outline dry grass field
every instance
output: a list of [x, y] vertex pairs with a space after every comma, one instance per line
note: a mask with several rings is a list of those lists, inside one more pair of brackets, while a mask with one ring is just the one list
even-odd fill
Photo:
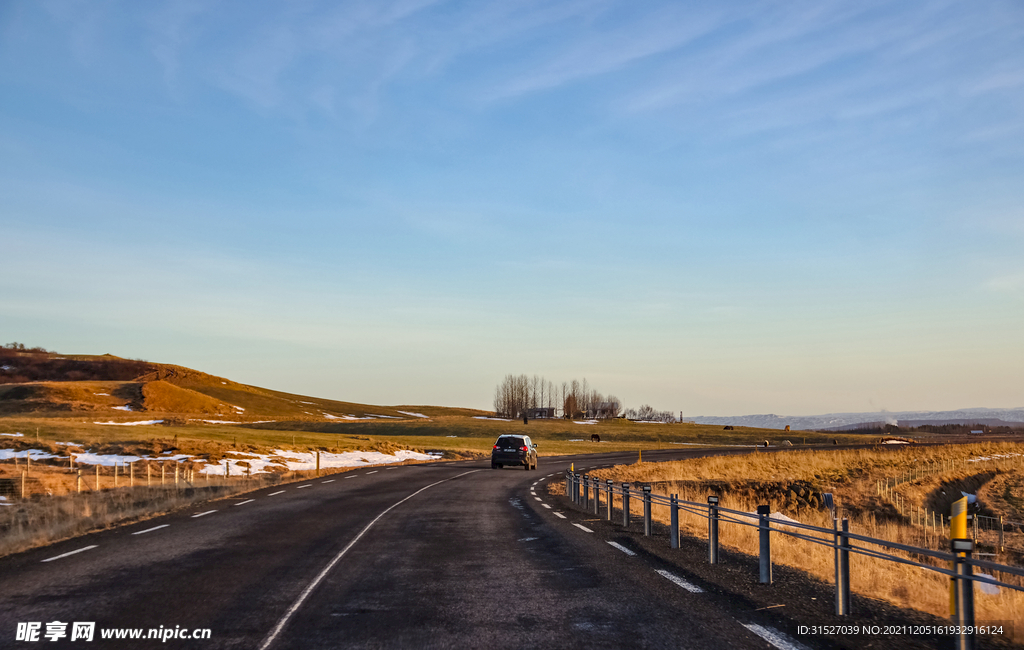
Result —
[[[876, 494], [876, 481], [925, 466], [948, 467], [948, 471], [900, 485], [906, 493], [938, 505], [961, 497], [958, 487], [982, 487], [997, 477], [1020, 486], [1024, 444], [983, 443], [979, 444], [852, 450], [799, 450], [732, 457], [713, 457], [662, 463], [641, 463], [596, 471], [591, 474], [602, 480], [651, 483], [655, 494], [677, 494], [684, 500], [705, 503], [708, 494], [721, 494], [723, 507], [753, 513], [761, 503], [802, 523], [831, 528], [831, 514], [820, 507], [820, 493], [833, 492], [840, 512], [849, 518], [852, 532], [904, 543], [947, 549], [948, 531], [927, 531], [896, 512], [891, 503]], [[859, 555], [851, 555], [851, 584], [856, 593], [947, 617], [949, 604], [948, 578], [917, 568]], [[828, 582], [834, 581], [834, 549], [778, 534], [772, 538], [772, 561], [799, 568]], [[1024, 593], [1003, 588], [997, 596], [976, 591], [977, 621], [1014, 621], [1018, 640], [1024, 635]], [[724, 522], [719, 530], [722, 545], [754, 556], [758, 552], [757, 529]], [[707, 538], [707, 520], [697, 515], [680, 512], [680, 530], [700, 539]], [[653, 516], [666, 524], [669, 519], [668, 507], [654, 507]], [[995, 559], [1014, 563], [1020, 556], [1007, 553]], [[983, 461], [997, 456], [1005, 457], [997, 461]], [[1012, 582], [1012, 576], [996, 576]]]

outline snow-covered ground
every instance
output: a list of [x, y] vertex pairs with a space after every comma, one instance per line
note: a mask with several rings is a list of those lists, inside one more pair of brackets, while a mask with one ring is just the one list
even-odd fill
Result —
[[599, 421], [595, 420], [577, 421], [573, 420], [573, 423], [577, 424], [586, 425], [591, 425], [599, 423], [597, 422]]
[[414, 417], [423, 418], [429, 418], [429, 416], [419, 413], [415, 412], [397, 411], [399, 413], [410, 416]]
[[[191, 460], [205, 464], [200, 473], [224, 476], [226, 463], [231, 476], [245, 475], [247, 469], [238, 463], [248, 462], [252, 473], [266, 472], [270, 466], [296, 471], [316, 470], [316, 453], [279, 450], [269, 454], [259, 454], [248, 452], [227, 452], [231, 457], [212, 464], [187, 454], [173, 454], [169, 452], [156, 456], [145, 456], [122, 454], [98, 454], [88, 451], [69, 451], [67, 455], [58, 455], [39, 449], [20, 450], [0, 449], [0, 461], [16, 458], [20, 459], [29, 458], [34, 461], [50, 459], [67, 459], [73, 455], [77, 464], [111, 466], [145, 460], [182, 462]], [[426, 454], [408, 450], [400, 450], [393, 454], [370, 451], [358, 451], [334, 453], [320, 452], [320, 465], [322, 469], [346, 467], [357, 467], [398, 463], [409, 460], [435, 460], [441, 456], [437, 454]], [[55, 443], [59, 445], [74, 445], [77, 443]]]
[[0, 436], [21, 437], [25, 435], [21, 433], [0, 433]]
[[702, 416], [684, 418], [699, 424], [744, 426], [774, 429], [783, 429], [788, 425], [797, 430], [826, 429], [858, 424], [883, 422], [896, 425], [902, 420], [952, 420], [997, 419], [1009, 422], [1024, 422], [1024, 408], [997, 409], [993, 408], [969, 408], [949, 411], [922, 411], [890, 412], [886, 411], [855, 413], [836, 413], [808, 416], [781, 416], [773, 414], [765, 414], [738, 416]]
[[121, 406], [116, 406], [112, 407], [113, 409], [118, 410], [126, 411], [130, 411], [134, 410], [129, 406], [131, 405], [125, 405]]
[[473, 416], [473, 419], [503, 421], [508, 422], [513, 420], [503, 418], [492, 417], [486, 416]]
[[[200, 470], [203, 474], [224, 475], [226, 463], [230, 475], [242, 475], [246, 473], [246, 468], [238, 463], [244, 462], [248, 463], [253, 473], [266, 472], [270, 466], [283, 467], [293, 471], [316, 470], [316, 454], [312, 452], [287, 451], [278, 449], [271, 454], [259, 454], [248, 452], [229, 452], [234, 458], [226, 458], [215, 464], [208, 464]], [[356, 467], [396, 463], [408, 460], [436, 460], [439, 456], [406, 450], [399, 450], [394, 455], [368, 451], [342, 452], [338, 453], [320, 452], [320, 469], [347, 467]]]

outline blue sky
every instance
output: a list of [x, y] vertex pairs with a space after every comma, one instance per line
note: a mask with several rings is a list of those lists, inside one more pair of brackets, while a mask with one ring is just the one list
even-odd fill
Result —
[[1024, 406], [1024, 7], [1017, 1], [876, 3], [520, 2], [14, 2], [0, 3], [0, 338], [69, 352], [105, 353], [176, 363], [272, 388], [354, 401], [490, 407], [494, 386], [507, 373], [540, 374], [557, 381], [579, 377], [633, 405], [705, 415]]

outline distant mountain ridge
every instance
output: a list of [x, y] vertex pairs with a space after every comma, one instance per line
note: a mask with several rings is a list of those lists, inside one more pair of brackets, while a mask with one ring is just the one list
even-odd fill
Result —
[[883, 411], [859, 413], [836, 413], [807, 416], [783, 416], [772, 414], [763, 414], [739, 416], [701, 416], [685, 418], [699, 424], [743, 426], [776, 429], [783, 429], [788, 425], [795, 430], [845, 429], [858, 424], [900, 424], [904, 420], [907, 426], [919, 426], [924, 423], [937, 425], [970, 423], [987, 424], [997, 420], [1007, 424], [1024, 424], [1024, 407], [1007, 409], [993, 408], [972, 408], [947, 411], [916, 411], [894, 412]]

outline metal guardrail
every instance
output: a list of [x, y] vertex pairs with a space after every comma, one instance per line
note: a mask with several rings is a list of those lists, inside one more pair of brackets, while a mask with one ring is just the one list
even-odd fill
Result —
[[[1024, 587], [986, 576], [975, 576], [974, 567], [1024, 577], [1024, 569], [973, 558], [974, 541], [970, 539], [952, 539], [950, 552], [912, 546], [849, 532], [849, 519], [834, 520], [832, 529], [792, 521], [778, 522], [772, 527], [769, 505], [758, 506], [757, 514], [720, 507], [718, 496], [710, 495], [707, 503], [680, 500], [677, 494], [666, 496], [652, 494], [650, 485], [643, 485], [638, 489], [625, 482], [618, 486], [609, 479], [603, 484], [596, 478], [566, 470], [565, 475], [565, 496], [587, 511], [599, 516], [603, 494], [606, 520], [612, 521], [613, 497], [622, 497], [622, 526], [629, 527], [631, 520], [630, 498], [642, 498], [644, 535], [653, 536], [651, 512], [653, 504], [666, 506], [670, 509], [669, 541], [671, 549], [679, 546], [679, 510], [708, 519], [708, 555], [710, 564], [717, 564], [719, 559], [719, 526], [722, 522], [757, 528], [759, 532], [759, 581], [764, 584], [772, 583], [771, 542], [772, 532], [835, 549], [836, 615], [850, 615], [849, 557], [851, 553], [920, 568], [950, 577], [954, 584], [953, 623], [958, 628], [957, 649], [970, 650], [976, 645], [973, 630], [975, 624], [973, 588], [975, 581], [1024, 592]], [[950, 569], [891, 553], [897, 551], [950, 563]]]

